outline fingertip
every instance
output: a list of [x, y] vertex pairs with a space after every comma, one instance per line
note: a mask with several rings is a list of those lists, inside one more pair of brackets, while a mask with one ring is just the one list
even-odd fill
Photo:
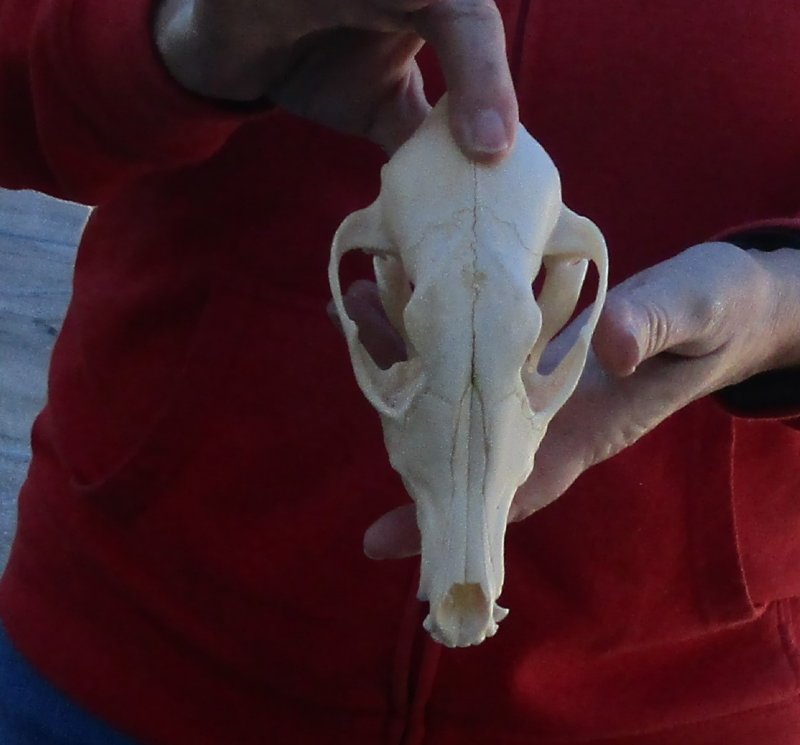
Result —
[[642, 352], [637, 333], [637, 326], [633, 309], [626, 303], [609, 300], [600, 316], [593, 338], [593, 348], [599, 362], [606, 371], [618, 377], [625, 377], [633, 374], [642, 360]]
[[363, 543], [363, 551], [366, 557], [374, 561], [384, 560], [386, 557], [382, 549], [381, 543], [374, 533], [373, 528], [375, 526], [371, 526], [364, 534]]
[[515, 122], [509, 121], [510, 117], [501, 113], [497, 108], [482, 108], [467, 114], [454, 113], [451, 117], [451, 127], [455, 137], [461, 148], [470, 159], [489, 164], [498, 162], [513, 149], [516, 129]]
[[509, 525], [520, 522], [526, 519], [534, 510], [516, 505], [512, 505], [507, 521]]
[[[495, 87], [477, 91], [471, 90], [451, 90], [448, 95], [449, 122], [454, 138], [464, 153], [472, 160], [489, 165], [499, 162], [510, 153], [513, 149], [519, 127], [519, 115], [517, 99], [512, 87], [500, 84]], [[486, 93], [492, 93], [491, 99]]]
[[506, 51], [504, 27], [499, 9], [493, 0], [470, 2], [450, 1], [431, 5], [415, 16], [415, 25], [421, 36], [430, 42], [436, 51], [443, 70], [449, 96], [449, 111], [451, 130], [457, 143], [468, 158], [490, 165], [501, 160], [513, 149], [519, 119], [518, 106]]
[[414, 556], [420, 552], [420, 538], [416, 523], [415, 509], [411, 506], [403, 506], [384, 515], [370, 526], [365, 532], [363, 540], [363, 550], [366, 556], [373, 560], [399, 559]]
[[343, 325], [334, 301], [331, 298], [326, 305], [326, 312], [330, 321], [339, 331], [343, 333]]
[[366, 300], [370, 301], [379, 297], [379, 293], [375, 281], [363, 278], [357, 278], [348, 286], [343, 297], [361, 300]]

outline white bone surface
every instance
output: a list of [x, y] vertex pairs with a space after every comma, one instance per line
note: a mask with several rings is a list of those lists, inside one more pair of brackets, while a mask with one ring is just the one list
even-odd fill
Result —
[[[431, 605], [424, 626], [437, 641], [453, 648], [474, 645], [493, 635], [508, 612], [497, 604], [504, 580], [504, 541], [508, 514], [516, 490], [531, 474], [535, 454], [551, 419], [576, 388], [607, 288], [607, 257], [604, 239], [595, 225], [562, 205], [558, 171], [544, 149], [520, 126], [513, 152], [498, 166], [480, 166], [466, 159], [452, 140], [447, 123], [447, 105], [444, 97], [414, 136], [383, 167], [381, 192], [374, 204], [347, 217], [334, 237], [330, 267], [331, 288], [359, 386], [380, 415], [390, 460], [415, 502], [422, 543], [419, 597]], [[387, 317], [407, 342], [408, 358], [385, 370], [377, 366], [359, 340], [357, 327], [344, 310], [339, 277], [341, 256], [354, 248], [373, 254], [377, 282]], [[589, 261], [595, 262], [599, 277], [595, 303], [572, 347], [549, 375], [537, 371], [543, 348], [573, 315]], [[547, 272], [537, 299], [531, 287], [543, 264]]]

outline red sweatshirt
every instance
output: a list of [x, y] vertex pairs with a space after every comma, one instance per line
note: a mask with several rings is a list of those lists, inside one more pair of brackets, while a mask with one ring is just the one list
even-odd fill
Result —
[[[325, 316], [327, 247], [338, 221], [377, 194], [380, 154], [371, 146], [280, 114], [235, 116], [181, 92], [160, 68], [148, 35], [148, 0], [0, 0], [0, 178], [6, 187], [30, 187], [98, 204], [78, 254], [73, 298], [53, 355], [48, 403], [33, 427], [33, 463], [21, 496], [18, 534], [0, 588], [0, 616], [16, 645], [42, 673], [88, 709], [145, 742], [161, 745], [350, 744], [506, 745], [601, 742], [607, 745], [796, 745], [800, 740], [798, 625], [800, 580], [800, 432], [780, 421], [736, 419], [710, 398], [687, 407], [619, 456], [590, 470], [556, 503], [509, 531], [504, 604], [513, 609], [496, 637], [475, 649], [445, 651], [420, 628], [425, 609], [416, 600], [417, 560], [373, 564], [361, 555], [361, 534], [370, 521], [407, 498], [384, 453], [378, 418], [356, 388], [343, 341]], [[604, 0], [501, 0], [523, 121], [561, 169], [565, 202], [594, 220], [608, 237], [613, 283], [712, 235], [770, 218], [792, 227], [800, 196], [800, 5], [786, 0]]]

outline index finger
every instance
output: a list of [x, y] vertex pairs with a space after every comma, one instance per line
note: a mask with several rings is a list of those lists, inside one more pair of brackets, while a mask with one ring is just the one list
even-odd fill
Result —
[[410, 16], [417, 32], [434, 47], [443, 70], [449, 94], [451, 130], [456, 141], [467, 156], [474, 160], [492, 163], [501, 160], [513, 144], [518, 122], [518, 108], [506, 52], [504, 29], [499, 11], [493, 0], [439, 0]]

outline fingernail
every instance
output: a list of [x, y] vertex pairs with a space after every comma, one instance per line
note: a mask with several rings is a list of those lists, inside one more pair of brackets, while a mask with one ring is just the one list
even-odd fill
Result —
[[490, 154], [501, 152], [507, 149], [510, 144], [504, 123], [498, 111], [491, 109], [485, 109], [476, 113], [470, 123], [468, 131], [471, 149], [476, 152]]

